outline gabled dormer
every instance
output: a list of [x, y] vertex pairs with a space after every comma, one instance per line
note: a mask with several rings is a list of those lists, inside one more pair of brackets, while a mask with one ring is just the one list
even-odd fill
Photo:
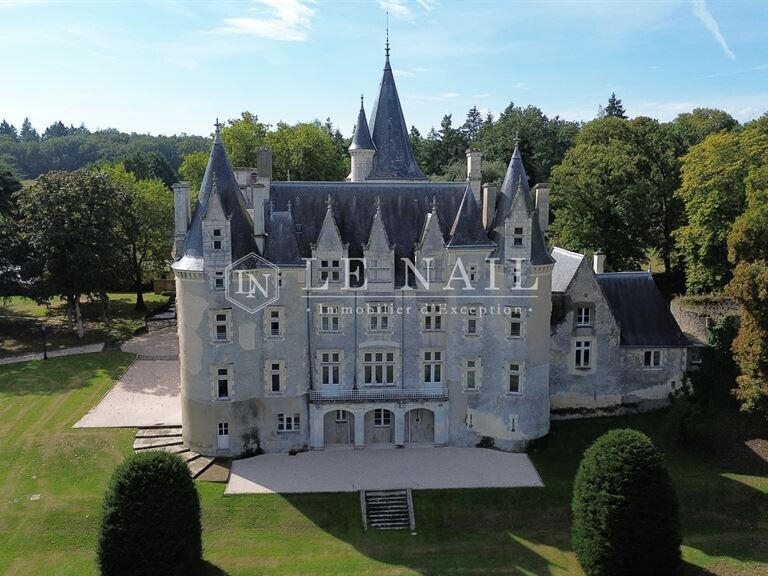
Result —
[[447, 254], [440, 220], [437, 209], [436, 199], [433, 198], [431, 211], [426, 216], [420, 239], [415, 248], [415, 263], [423, 277], [431, 283], [443, 283], [447, 278], [446, 274]]
[[206, 270], [213, 269], [221, 270], [232, 262], [231, 229], [230, 219], [225, 212], [215, 175], [214, 175], [210, 197], [202, 212], [202, 239], [204, 267]]
[[468, 181], [464, 195], [451, 228], [448, 249], [490, 247], [495, 245], [489, 238], [482, 223], [482, 214], [477, 202], [470, 182]]
[[393, 285], [394, 279], [394, 246], [390, 244], [382, 212], [381, 197], [376, 198], [376, 208], [369, 235], [368, 242], [364, 244], [363, 249], [366, 266], [366, 278], [368, 282], [377, 285]]
[[341, 285], [344, 281], [344, 269], [348, 251], [348, 246], [342, 240], [333, 211], [333, 198], [329, 195], [326, 202], [326, 214], [316, 242], [312, 244], [313, 270], [313, 286], [321, 286], [328, 282], [330, 286]]
[[530, 259], [530, 251], [532, 240], [532, 216], [533, 210], [529, 196], [523, 187], [520, 179], [508, 209], [504, 216], [504, 250], [505, 260], [517, 259], [521, 258]]

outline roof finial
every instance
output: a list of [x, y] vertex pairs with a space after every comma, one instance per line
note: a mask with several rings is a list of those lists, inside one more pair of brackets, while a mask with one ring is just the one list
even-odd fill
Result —
[[519, 145], [520, 139], [518, 130], [516, 130], [514, 141], [515, 143], [515, 147], [516, 149]]
[[433, 213], [436, 213], [437, 209], [437, 203], [436, 198], [434, 195], [432, 198], [432, 204], [431, 209]]
[[216, 171], [215, 173], [215, 170], [212, 175], [212, 190], [213, 194], [218, 192]]
[[365, 108], [364, 107], [364, 97], [362, 93], [361, 92], [360, 99], [361, 105], [361, 109]]
[[214, 126], [215, 126], [215, 139], [216, 141], [220, 141], [221, 131], [223, 124], [219, 122], [219, 120], [217, 116]]
[[288, 203], [287, 207], [287, 211], [292, 214], [292, 204], [293, 204], [291, 200], [289, 200]]
[[387, 60], [389, 59], [390, 48], [389, 41], [389, 27], [388, 23], [389, 19], [389, 14], [387, 10], [386, 15], [386, 45], [385, 52]]
[[326, 201], [327, 210], [332, 210], [332, 198], [331, 194], [328, 194]]
[[381, 207], [382, 205], [381, 200], [381, 196], [377, 196], [376, 199], [376, 211], [379, 215], [381, 212]]

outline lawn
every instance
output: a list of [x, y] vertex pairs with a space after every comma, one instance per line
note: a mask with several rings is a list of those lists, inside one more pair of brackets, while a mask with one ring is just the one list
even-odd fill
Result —
[[[581, 452], [597, 435], [612, 427], [634, 426], [651, 434], [664, 451], [681, 501], [686, 574], [768, 575], [768, 470], [764, 461], [745, 448], [718, 457], [686, 453], [669, 440], [666, 413], [565, 422], [554, 424], [547, 446], [532, 455], [547, 487], [540, 489], [420, 491], [413, 493], [418, 533], [362, 531], [358, 494], [223, 496], [223, 484], [197, 482], [202, 501], [205, 555], [210, 575], [346, 574], [351, 575], [537, 574], [546, 575], [580, 574], [569, 544], [569, 506], [571, 483]], [[0, 519], [0, 575], [96, 575], [94, 554], [101, 496], [113, 467], [131, 450], [132, 430], [73, 430], [70, 426], [106, 392], [112, 382], [128, 365], [131, 357], [118, 351], [0, 367]]]
[[129, 338], [144, 325], [144, 316], [146, 312], [157, 308], [167, 302], [169, 298], [147, 291], [144, 295], [147, 311], [139, 312], [134, 310], [136, 295], [132, 293], [109, 293], [109, 322], [103, 322], [101, 305], [81, 298], [81, 309], [84, 320], [85, 333], [82, 339], [78, 338], [76, 331], [68, 331], [66, 324], [66, 307], [61, 301], [53, 300], [49, 306], [41, 305], [30, 299], [20, 296], [13, 296], [6, 300], [0, 299], [0, 357], [19, 355], [42, 351], [43, 341], [41, 328], [44, 322], [47, 330], [48, 349], [52, 350], [101, 342], [110, 342]]

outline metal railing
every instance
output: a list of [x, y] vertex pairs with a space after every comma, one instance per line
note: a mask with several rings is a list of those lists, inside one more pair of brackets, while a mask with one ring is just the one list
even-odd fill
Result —
[[350, 390], [309, 390], [309, 401], [313, 403], [332, 402], [386, 401], [397, 401], [410, 400], [414, 401], [425, 400], [448, 400], [448, 387], [430, 387], [428, 388], [377, 388]]

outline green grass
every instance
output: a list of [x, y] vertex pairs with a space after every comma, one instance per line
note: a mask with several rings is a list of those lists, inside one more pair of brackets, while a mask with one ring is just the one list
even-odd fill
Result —
[[[20, 355], [33, 352], [41, 352], [43, 344], [41, 326], [45, 322], [49, 350], [52, 350], [101, 342], [108, 342], [127, 339], [143, 326], [145, 311], [135, 311], [136, 294], [131, 293], [109, 293], [109, 323], [103, 323], [101, 305], [81, 298], [81, 312], [84, 319], [84, 337], [80, 339], [75, 331], [68, 331], [66, 324], [66, 307], [60, 300], [52, 300], [49, 306], [38, 304], [33, 300], [20, 296], [13, 296], [6, 300], [0, 300], [0, 357]], [[144, 299], [148, 311], [156, 308], [167, 302], [168, 298], [151, 292], [145, 292]]]
[[[414, 496], [418, 533], [362, 531], [358, 494], [276, 495], [223, 496], [224, 485], [198, 482], [202, 502], [205, 556], [209, 574], [252, 575], [316, 574], [379, 575], [511, 574], [576, 575], [581, 573], [570, 549], [570, 487], [581, 453], [592, 440], [608, 428], [630, 426], [648, 432], [665, 453], [681, 502], [686, 574], [768, 575], [768, 472], [764, 461], [740, 445], [718, 457], [685, 452], [669, 440], [665, 412], [639, 416], [554, 423], [547, 446], [531, 455], [547, 487], [540, 489], [417, 491]], [[131, 360], [129, 355], [113, 352], [0, 367], [0, 574], [49, 575], [96, 575], [94, 555], [101, 498], [112, 469], [131, 450], [132, 430], [73, 430], [70, 426], [102, 396]], [[33, 493], [42, 493], [39, 501], [28, 500]]]

